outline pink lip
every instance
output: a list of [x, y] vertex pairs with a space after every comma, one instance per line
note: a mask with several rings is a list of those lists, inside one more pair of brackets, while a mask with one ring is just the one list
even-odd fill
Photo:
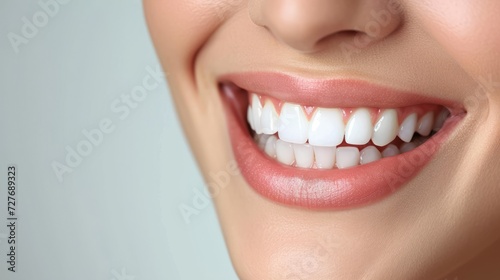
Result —
[[411, 92], [405, 92], [359, 80], [345, 79], [318, 80], [314, 79], [291, 76], [281, 73], [274, 73], [252, 72], [250, 73], [235, 73], [222, 76], [219, 81], [223, 82], [227, 81], [233, 83], [239, 87], [255, 93], [263, 93], [277, 99], [308, 106], [329, 107], [360, 107], [391, 108], [422, 104], [428, 103], [433, 104], [439, 104], [447, 107], [451, 110], [460, 106], [457, 102], [430, 97]]
[[235, 157], [243, 176], [252, 188], [264, 197], [279, 203], [313, 209], [339, 209], [360, 206], [380, 200], [390, 195], [403, 186], [418, 174], [430, 161], [462, 118], [463, 114], [452, 113], [460, 110], [454, 102], [427, 97], [412, 93], [403, 92], [374, 85], [362, 81], [344, 80], [315, 80], [293, 77], [276, 73], [247, 73], [226, 75], [220, 81], [228, 81], [251, 92], [264, 93], [279, 99], [305, 105], [329, 107], [399, 107], [425, 103], [441, 104], [450, 108], [452, 115], [438, 133], [414, 150], [397, 156], [386, 158], [369, 164], [341, 170], [337, 169], [327, 170], [301, 169], [283, 165], [267, 157], [257, 146], [251, 138], [243, 115], [231, 102], [231, 97], [225, 99], [229, 132]]

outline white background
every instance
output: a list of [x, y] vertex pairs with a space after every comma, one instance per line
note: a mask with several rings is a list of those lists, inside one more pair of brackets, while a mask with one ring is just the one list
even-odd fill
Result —
[[[0, 9], [0, 280], [74, 280], [237, 279], [230, 264], [214, 211], [211, 205], [192, 218], [187, 224], [177, 208], [182, 204], [190, 204], [194, 194], [193, 188], [203, 189], [203, 183], [182, 134], [165, 83], [149, 92], [125, 118], [111, 108], [123, 95], [127, 95], [148, 76], [147, 67], [156, 69], [159, 64], [148, 36], [140, 0], [73, 0], [59, 8], [26, 42], [19, 45], [17, 54], [8, 37], [10, 32], [22, 36], [23, 16], [33, 23], [33, 16], [43, 11], [38, 1], [1, 1]], [[74, 149], [86, 139], [81, 130], [96, 130], [103, 119], [110, 119], [114, 128], [113, 132], [104, 135], [100, 143], [59, 181], [52, 167], [53, 162], [66, 163], [67, 147]], [[11, 163], [17, 166], [17, 197], [16, 273], [7, 271], [7, 168]]]

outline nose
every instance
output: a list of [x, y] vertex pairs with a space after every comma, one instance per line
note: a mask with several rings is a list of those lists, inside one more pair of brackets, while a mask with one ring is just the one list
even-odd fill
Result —
[[402, 21], [401, 10], [396, 0], [250, 0], [249, 5], [250, 17], [255, 24], [267, 29], [277, 40], [301, 52], [316, 52], [329, 45], [328, 43], [341, 38], [353, 38], [357, 35], [360, 42], [372, 44], [388, 36], [396, 30]]

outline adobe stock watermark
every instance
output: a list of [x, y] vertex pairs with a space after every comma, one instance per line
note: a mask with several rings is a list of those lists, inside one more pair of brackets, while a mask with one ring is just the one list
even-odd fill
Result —
[[339, 47], [343, 55], [349, 64], [352, 62], [352, 57], [354, 54], [358, 54], [379, 36], [383, 30], [385, 28], [390, 25], [393, 20], [398, 17], [398, 15], [402, 13], [403, 9], [402, 5], [399, 0], [390, 0], [384, 9], [378, 11], [374, 10], [370, 11], [371, 20], [368, 21], [362, 29], [365, 33], [359, 33], [354, 36], [351, 42], [342, 41], [339, 45]]
[[285, 279], [290, 280], [295, 280], [314, 279], [321, 270], [322, 266], [330, 264], [329, 258], [332, 256], [342, 243], [340, 240], [336, 240], [332, 235], [316, 234], [319, 237], [314, 241], [309, 250], [301, 254], [300, 258], [295, 259], [292, 263], [288, 264]]
[[[219, 20], [223, 20], [227, 18], [228, 13], [238, 7], [242, 4], [242, 0], [233, 0], [229, 1], [215, 1], [213, 4], [214, 6], [213, 9], [215, 11], [216, 15]], [[212, 5], [212, 4], [211, 2], [210, 5]]]
[[210, 199], [212, 199], [219, 195], [222, 191], [228, 187], [231, 181], [231, 178], [240, 174], [240, 171], [235, 160], [231, 160], [226, 165], [224, 169], [216, 172], [210, 172], [209, 175], [210, 179], [202, 191], [196, 187], [192, 189], [193, 195], [189, 203], [181, 203], [178, 208], [183, 219], [186, 224], [190, 224], [192, 220], [193, 216], [197, 216], [210, 205]]
[[109, 280], [135, 280], [135, 276], [128, 274], [125, 268], [121, 268], [121, 271], [119, 272], [113, 269], [111, 272], [111, 273], [113, 276], [114, 277]]
[[[435, 153], [444, 141], [446, 141], [448, 137], [443, 134], [443, 137], [438, 138], [432, 137], [429, 139], [421, 146], [418, 149], [412, 150], [410, 155], [408, 159], [399, 157], [397, 158], [399, 159], [397, 167], [389, 172], [383, 173], [384, 179], [392, 191], [395, 191], [398, 185], [405, 182], [407, 178], [410, 178], [419, 169], [424, 166], [427, 161], [427, 158]], [[448, 130], [446, 131], [440, 131], [440, 133], [444, 133], [449, 134], [453, 131]]]
[[[448, 140], [447, 136], [453, 132], [453, 130], [439, 131], [444, 134], [440, 138], [432, 137], [425, 142], [419, 149], [413, 150], [408, 159], [400, 158], [397, 168], [385, 174], [384, 179], [393, 191], [396, 189], [396, 185], [405, 182], [405, 180], [413, 175], [417, 169], [421, 168], [425, 163], [427, 158], [435, 153], [444, 141]], [[476, 89], [472, 94], [468, 95], [464, 101], [464, 106], [470, 110], [479, 107], [484, 102], [488, 100], [488, 94], [500, 92], [500, 82], [494, 81], [493, 79], [493, 75], [489, 74], [488, 77], [481, 76], [477, 78], [478, 85]]]
[[132, 88], [129, 93], [125, 93], [113, 100], [110, 105], [111, 116], [102, 118], [94, 128], [88, 129], [83, 129], [81, 138], [74, 146], [68, 145], [65, 148], [65, 156], [63, 160], [56, 160], [52, 161], [51, 166], [59, 182], [62, 183], [65, 175], [73, 172], [90, 154], [104, 142], [107, 136], [115, 131], [118, 121], [122, 122], [126, 120], [134, 110], [136, 110], [143, 101], [155, 90], [163, 83], [165, 83], [165, 75], [160, 66], [152, 67], [148, 65], [145, 69], [147, 74], [142, 78], [142, 83]]
[[464, 102], [466, 107], [471, 109], [475, 109], [480, 106], [481, 102], [487, 101], [488, 97], [488, 94], [492, 94], [495, 93], [500, 92], [500, 82], [494, 80], [491, 73], [487, 76], [489, 77], [479, 76], [477, 79], [478, 86], [472, 95], [467, 96]]
[[62, 6], [68, 4], [72, 0], [40, 0], [38, 3], [40, 9], [38, 10], [29, 18], [25, 16], [21, 18], [22, 25], [18, 33], [12, 32], [7, 33], [7, 37], [13, 49], [16, 54], [20, 52], [20, 46], [28, 44], [30, 41], [32, 39], [38, 35], [40, 30], [48, 25], [51, 19], [55, 17], [60, 11]]

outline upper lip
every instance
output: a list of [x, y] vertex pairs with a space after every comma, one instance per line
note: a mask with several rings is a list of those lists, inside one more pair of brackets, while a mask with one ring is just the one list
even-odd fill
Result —
[[267, 95], [283, 101], [295, 103], [306, 106], [347, 108], [354, 107], [393, 108], [424, 104], [437, 104], [447, 107], [453, 115], [462, 107], [460, 103], [456, 101], [444, 99], [410, 91], [399, 90], [389, 87], [358, 79], [339, 78], [327, 79], [317, 79], [307, 78], [275, 72], [246, 72], [241, 73], [233, 73], [224, 75], [219, 78], [219, 83], [233, 83], [237, 86], [249, 92]]

